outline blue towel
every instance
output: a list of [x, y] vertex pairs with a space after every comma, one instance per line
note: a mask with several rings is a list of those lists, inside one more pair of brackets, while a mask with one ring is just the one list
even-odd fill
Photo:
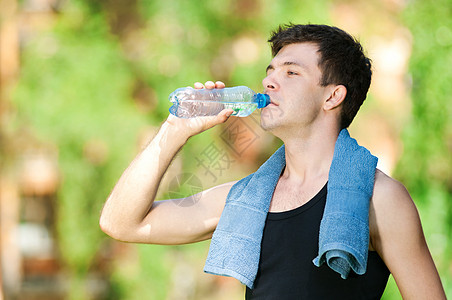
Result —
[[375, 172], [378, 159], [372, 155], [367, 149], [357, 144], [356, 140], [350, 137], [348, 131], [342, 130], [336, 143], [332, 163], [330, 168], [327, 188], [328, 190], [326, 204], [320, 227], [319, 242], [319, 254], [313, 261], [317, 267], [326, 262], [330, 268], [341, 274], [342, 278], [346, 279], [352, 269], [359, 276], [366, 272], [368, 250], [369, 244], [369, 224], [368, 220], [369, 206], [369, 201], [372, 196], [375, 177]]
[[[328, 180], [328, 191], [324, 215], [321, 222], [319, 237], [319, 255], [313, 261], [316, 266], [320, 266], [325, 262], [345, 279], [352, 270], [358, 274], [364, 274], [366, 270], [369, 239], [368, 214], [369, 210], [369, 201], [372, 195], [377, 158], [371, 155], [367, 149], [358, 145], [354, 139], [350, 137], [348, 132], [345, 128], [340, 133], [336, 143]], [[268, 211], [273, 193], [282, 171], [285, 166], [285, 149], [283, 145], [254, 173], [242, 179], [233, 186], [228, 194], [225, 206], [216, 229], [213, 235], [204, 271], [213, 274], [234, 277], [250, 288], [252, 288], [258, 269], [262, 236]]]

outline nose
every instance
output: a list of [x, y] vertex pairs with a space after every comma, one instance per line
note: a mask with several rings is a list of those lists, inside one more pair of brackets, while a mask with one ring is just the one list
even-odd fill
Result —
[[273, 73], [268, 74], [262, 81], [263, 86], [265, 91], [276, 90], [278, 87], [278, 85], [275, 79], [272, 75], [272, 74], [276, 72], [271, 72]]

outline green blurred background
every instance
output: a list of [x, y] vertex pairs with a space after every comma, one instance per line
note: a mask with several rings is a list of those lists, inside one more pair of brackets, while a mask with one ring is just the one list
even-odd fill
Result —
[[[227, 0], [223, 1], [175, 0], [90, 1], [86, 0], [2, 0], [0, 8], [1, 25], [0, 38], [0, 201], [1, 299], [243, 299], [243, 288], [236, 280], [204, 274], [202, 270], [209, 242], [180, 246], [135, 245], [116, 242], [101, 232], [98, 225], [100, 210], [111, 189], [127, 165], [153, 135], [168, 115], [168, 96], [175, 88], [191, 85], [196, 81], [223, 80], [227, 86], [246, 85], [257, 91], [262, 91], [261, 81], [271, 57], [266, 40], [271, 30], [284, 23], [323, 23], [341, 27], [360, 39], [373, 61], [374, 73], [373, 84], [368, 99], [350, 129], [352, 135], [379, 157], [379, 168], [404, 183], [418, 206], [426, 237], [448, 296], [452, 297], [452, 104], [452, 0], [446, 0], [323, 0], [311, 1]], [[259, 113], [244, 119], [235, 119], [191, 139], [175, 159], [163, 181], [159, 197], [184, 194], [243, 177], [256, 169], [281, 143], [258, 127]], [[384, 299], [402, 299], [392, 278], [385, 292]]]

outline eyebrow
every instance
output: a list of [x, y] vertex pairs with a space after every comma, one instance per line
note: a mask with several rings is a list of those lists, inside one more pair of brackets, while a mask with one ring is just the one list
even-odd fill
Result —
[[[283, 66], [287, 66], [294, 65], [306, 70], [308, 70], [308, 68], [303, 64], [302, 64], [295, 62], [291, 61], [287, 61], [281, 64]], [[271, 64], [267, 66], [266, 71], [267, 73], [269, 70], [273, 70], [276, 68]]]

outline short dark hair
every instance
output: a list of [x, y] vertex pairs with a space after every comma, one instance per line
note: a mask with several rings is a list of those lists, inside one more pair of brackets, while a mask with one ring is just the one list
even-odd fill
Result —
[[320, 54], [318, 65], [322, 73], [322, 77], [319, 85], [324, 86], [332, 84], [340, 84], [346, 87], [347, 93], [342, 105], [341, 119], [340, 122], [341, 129], [348, 127], [354, 118], [365, 99], [370, 85], [372, 73], [370, 59], [365, 56], [361, 44], [349, 34], [339, 28], [325, 25], [313, 25], [315, 24], [301, 25], [288, 24], [279, 26], [279, 28], [273, 32], [268, 42], [271, 43], [272, 55], [276, 56], [279, 51], [286, 45], [297, 43], [314, 43], [319, 47], [318, 51]]

